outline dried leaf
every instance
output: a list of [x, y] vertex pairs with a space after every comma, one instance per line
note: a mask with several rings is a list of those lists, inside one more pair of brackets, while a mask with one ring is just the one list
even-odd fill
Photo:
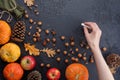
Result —
[[35, 45], [30, 45], [30, 43], [24, 43], [25, 50], [28, 51], [29, 51], [29, 55], [33, 55], [36, 56], [40, 55], [39, 49], [35, 48]]
[[46, 48], [47, 49], [43, 49], [39, 51], [41, 52], [45, 52], [48, 56], [49, 57], [54, 57], [55, 53], [56, 54], [55, 50]]
[[24, 0], [24, 3], [28, 4], [27, 5], [27, 6], [31, 7], [30, 6], [34, 5], [34, 0]]

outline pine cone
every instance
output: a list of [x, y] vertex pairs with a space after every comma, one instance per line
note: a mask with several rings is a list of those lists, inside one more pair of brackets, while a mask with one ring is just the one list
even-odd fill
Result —
[[42, 78], [40, 73], [39, 72], [35, 70], [35, 71], [30, 72], [27, 77], [27, 80], [41, 80], [41, 78]]
[[14, 25], [14, 28], [12, 32], [12, 37], [10, 38], [14, 41], [18, 42], [22, 42], [25, 38], [25, 33], [26, 29], [25, 24], [23, 21], [19, 21], [15, 23], [17, 24]]
[[107, 62], [109, 66], [109, 67], [113, 68], [117, 68], [120, 67], [120, 56], [117, 54], [113, 54], [115, 53], [111, 54], [108, 56], [107, 56], [106, 60], [107, 58]]

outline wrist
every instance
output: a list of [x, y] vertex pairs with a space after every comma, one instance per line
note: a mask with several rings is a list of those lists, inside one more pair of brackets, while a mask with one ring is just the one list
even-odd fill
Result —
[[91, 46], [92, 53], [93, 52], [100, 51], [100, 47], [96, 45], [95, 46]]

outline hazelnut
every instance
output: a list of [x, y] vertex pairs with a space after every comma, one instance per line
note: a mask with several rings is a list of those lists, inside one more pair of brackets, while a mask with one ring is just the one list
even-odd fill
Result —
[[73, 42], [70, 42], [71, 47], [72, 46], [75, 46], [75, 42], [71, 41]]
[[73, 51], [70, 52], [73, 54], [75, 54], [75, 52]]
[[38, 21], [37, 23], [39, 27], [40, 26], [42, 25], [42, 21]]
[[78, 62], [80, 60], [77, 58], [75, 58], [75, 62]]
[[30, 26], [29, 29], [32, 29], [32, 26]]
[[67, 59], [65, 59], [65, 63], [68, 63], [70, 61]]
[[47, 44], [46, 40], [44, 40], [42, 44], [44, 46], [48, 45]]
[[35, 9], [34, 11], [35, 13], [39, 11]]
[[104, 51], [107, 51], [107, 49], [108, 48], [104, 47], [103, 46], [102, 51], [106, 52]]
[[32, 23], [33, 23], [33, 19], [29, 19], [29, 22]]
[[88, 64], [88, 62], [85, 62], [85, 64]]
[[27, 14], [27, 10], [25, 10], [25, 14]]
[[50, 42], [50, 39], [48, 38], [45, 39], [47, 40], [45, 41]]
[[90, 48], [89, 45], [86, 45], [86, 49], [89, 49]]
[[65, 36], [61, 36], [61, 40], [65, 40]]
[[94, 57], [92, 56], [90, 56], [90, 63], [94, 63]]
[[76, 48], [75, 51], [78, 52], [79, 50], [79, 48]]
[[75, 58], [73, 57], [70, 58], [72, 59], [70, 60], [75, 61]]
[[80, 47], [84, 47], [85, 46], [81, 43], [80, 42]]
[[47, 29], [46, 28], [45, 33], [48, 35], [49, 34], [49, 30]]
[[39, 15], [39, 12], [36, 12], [36, 15]]
[[46, 66], [47, 68], [51, 68], [49, 67], [52, 65], [48, 64]]
[[79, 53], [78, 56], [80, 59], [82, 56], [82, 54]]
[[37, 37], [37, 41], [41, 41], [41, 38], [39, 37]]
[[52, 30], [51, 33], [53, 36], [56, 35], [56, 31]]
[[55, 43], [56, 42], [56, 38], [52, 38], [52, 42]]
[[36, 32], [36, 37], [40, 37], [40, 33], [38, 32]]
[[31, 34], [31, 32], [28, 32], [28, 36], [32, 35]]
[[59, 53], [60, 53], [60, 49], [57, 49], [56, 52]]
[[37, 22], [33, 22], [34, 26], [36, 23]]
[[35, 38], [33, 38], [33, 41], [36, 42], [38, 40]]
[[94, 59], [92, 57], [90, 60], [90, 63], [94, 63]]
[[39, 33], [42, 32], [42, 29], [38, 27], [36, 27], [36, 29]]
[[59, 62], [60, 62], [61, 58], [59, 57], [58, 56], [56, 60]]
[[69, 57], [72, 55], [69, 53], [68, 56]]
[[43, 67], [44, 67], [44, 63], [41, 63], [40, 66]]
[[81, 58], [84, 60], [85, 62], [87, 59], [85, 56]]
[[63, 54], [66, 55], [67, 53], [67, 51], [63, 51]]
[[25, 14], [25, 18], [29, 18], [29, 15], [27, 14]]
[[67, 48], [69, 45], [69, 43], [67, 42], [64, 44]]

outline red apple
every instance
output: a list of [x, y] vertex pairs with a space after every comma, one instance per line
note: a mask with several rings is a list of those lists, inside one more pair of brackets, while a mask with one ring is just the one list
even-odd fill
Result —
[[36, 65], [36, 61], [34, 57], [32, 56], [24, 56], [21, 60], [21, 65], [24, 70], [32, 70], [35, 66]]
[[56, 68], [52, 68], [47, 71], [47, 76], [48, 80], [59, 80], [61, 74], [59, 70]]

